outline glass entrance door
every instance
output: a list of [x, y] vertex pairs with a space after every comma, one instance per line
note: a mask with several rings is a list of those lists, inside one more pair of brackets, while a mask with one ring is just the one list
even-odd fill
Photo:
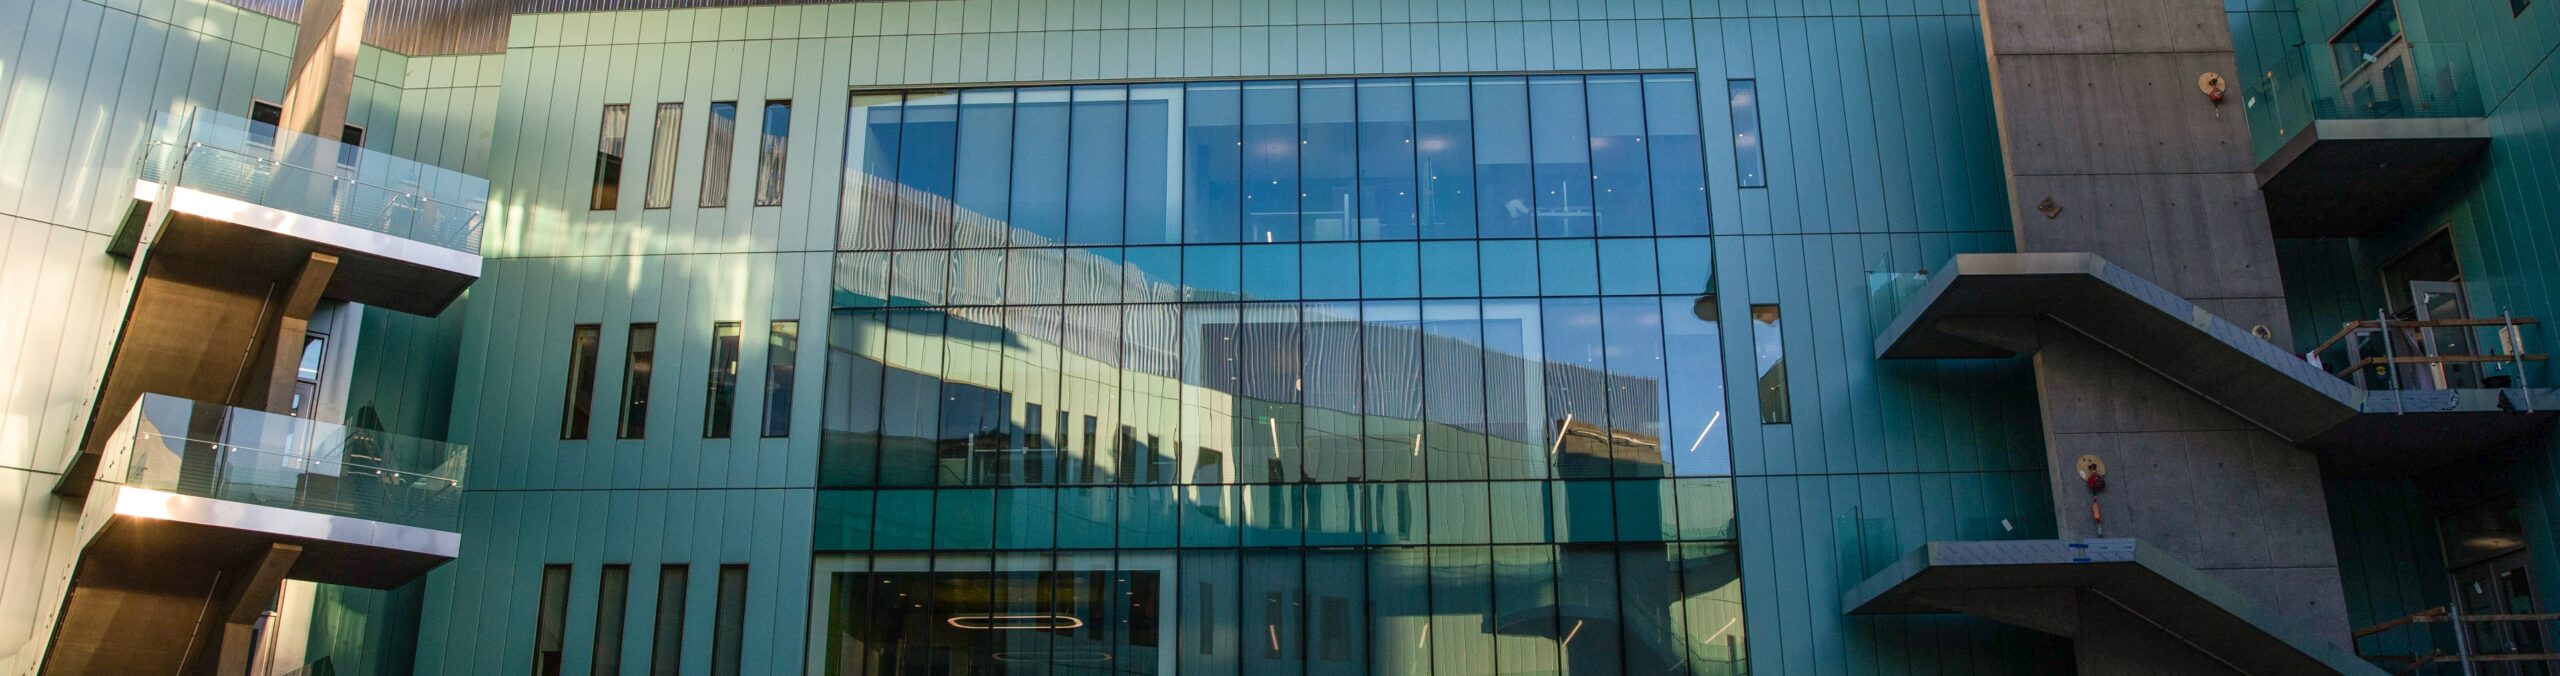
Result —
[[[2461, 320], [2470, 318], [2463, 286], [2459, 281], [2411, 281], [2410, 292], [2417, 319], [2421, 321]], [[2432, 328], [2420, 331], [2421, 345], [2429, 356], [2469, 356], [2477, 353], [2470, 327]], [[2470, 388], [2479, 386], [2477, 364], [2439, 363], [2427, 366], [2429, 385], [2435, 388]]]
[[[2516, 551], [2454, 572], [2461, 613], [2465, 618], [2502, 615], [2524, 615], [2538, 612], [2525, 551]], [[2473, 656], [2520, 656], [2547, 654], [2544, 623], [2539, 621], [2471, 621], [2464, 623], [2465, 638]], [[2483, 676], [2542, 676], [2552, 673], [2547, 660], [2482, 662], [2475, 665], [2472, 672]]]

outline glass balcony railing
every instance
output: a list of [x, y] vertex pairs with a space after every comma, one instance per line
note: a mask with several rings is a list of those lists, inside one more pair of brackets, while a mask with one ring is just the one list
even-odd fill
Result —
[[[334, 515], [458, 533], [467, 447], [353, 427], [148, 393], [134, 405], [110, 450], [110, 455], [100, 466], [100, 480], [129, 486], [242, 503]], [[119, 464], [114, 455], [119, 449], [127, 454]]]
[[2459, 42], [2413, 42], [2397, 37], [2369, 38], [2297, 48], [2244, 83], [2243, 100], [2252, 134], [2253, 157], [2262, 162], [2318, 120], [2451, 118], [2483, 116], [2484, 106], [2476, 81], [2468, 44]]
[[1868, 296], [1868, 317], [1872, 338], [1880, 338], [1894, 320], [1899, 317], [1908, 302], [1928, 281], [1929, 273], [1925, 271], [1901, 272], [1871, 270], [1865, 273]]
[[142, 180], [179, 186], [466, 253], [478, 254], [490, 184], [484, 179], [330, 139], [303, 134], [202, 108], [187, 115], [161, 115], [139, 165]]

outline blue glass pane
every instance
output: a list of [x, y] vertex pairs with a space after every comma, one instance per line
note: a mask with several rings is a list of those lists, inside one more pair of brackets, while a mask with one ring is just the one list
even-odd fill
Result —
[[1004, 285], [1007, 251], [998, 249], [980, 249], [976, 250], [958, 250], [951, 252], [950, 282], [946, 294], [948, 302], [955, 305], [994, 305], [1002, 302], [1005, 290]]
[[1299, 153], [1301, 236], [1308, 241], [1356, 239], [1358, 158], [1357, 130], [1355, 120], [1355, 88], [1349, 80], [1321, 80], [1302, 82], [1299, 89]]
[[934, 522], [934, 490], [894, 490], [878, 492], [874, 520], [874, 548], [885, 550], [926, 550], [932, 543]]
[[1487, 484], [1490, 508], [1488, 514], [1495, 543], [1541, 543], [1554, 541], [1553, 515], [1549, 505], [1550, 496], [1547, 483], [1540, 481], [1500, 481]]
[[1617, 540], [1631, 542], [1658, 542], [1672, 538], [1677, 532], [1678, 513], [1675, 508], [1673, 483], [1667, 480], [1645, 479], [1641, 480], [1622, 480], [1614, 482]]
[[[1365, 478], [1372, 481], [1406, 481], [1424, 478], [1421, 381], [1413, 375], [1422, 372], [1420, 305], [1413, 301], [1373, 301], [1362, 304], [1363, 384], [1363, 405], [1367, 455]], [[1394, 505], [1379, 503], [1381, 510]]]
[[1540, 285], [1538, 278], [1539, 263], [1538, 242], [1531, 240], [1495, 240], [1479, 242], [1482, 264], [1479, 272], [1485, 296], [1539, 296]]
[[872, 548], [873, 510], [873, 495], [871, 491], [853, 491], [832, 490], [818, 492], [816, 503], [816, 526], [813, 548], [818, 551], [848, 551]]
[[1484, 366], [1489, 351], [1483, 346], [1478, 303], [1473, 300], [1441, 300], [1422, 303], [1422, 387], [1426, 424], [1424, 428], [1427, 477], [1434, 480], [1486, 479], [1486, 396]]
[[948, 251], [897, 251], [892, 257], [891, 306], [930, 306], [944, 304], [948, 271]]
[[1420, 295], [1418, 254], [1415, 243], [1407, 242], [1366, 244], [1362, 246], [1360, 255], [1362, 270], [1360, 278], [1363, 289], [1362, 296], [1369, 298], [1410, 298]]
[[1527, 237], [1536, 235], [1536, 184], [1531, 154], [1528, 85], [1523, 78], [1478, 78], [1473, 81], [1474, 153], [1476, 179], [1478, 236], [1486, 237]]
[[876, 483], [881, 442], [880, 438], [888, 331], [886, 313], [871, 310], [855, 311], [838, 310], [832, 313], [829, 329], [818, 486], [867, 486]]
[[1232, 300], [1240, 296], [1238, 247], [1230, 245], [1222, 246], [1184, 246], [1184, 300], [1193, 302]]
[[1312, 299], [1345, 299], [1358, 298], [1360, 293], [1360, 262], [1359, 245], [1350, 243], [1307, 244], [1303, 249], [1304, 273], [1301, 281], [1304, 297]]
[[1081, 248], [1068, 250], [1065, 303], [1112, 303], [1120, 301], [1123, 295], [1123, 281], [1122, 248]]
[[1587, 102], [1589, 113], [1593, 201], [1597, 233], [1606, 236], [1637, 236], [1654, 234], [1644, 98], [1641, 86], [1636, 76], [1594, 76], [1587, 78]]
[[945, 313], [931, 310], [890, 310], [888, 315], [881, 424], [880, 484], [902, 486], [932, 484], [940, 411], [941, 380], [933, 374], [940, 372]]
[[936, 549], [986, 549], [993, 546], [994, 509], [994, 489], [948, 489], [937, 492], [934, 507], [934, 545]]
[[1078, 486], [1057, 489], [1056, 543], [1059, 548], [1108, 548], [1114, 546], [1119, 516], [1117, 512], [1118, 488], [1105, 486]]
[[1006, 296], [1007, 304], [1057, 304], [1063, 300], [1066, 258], [1064, 250], [1055, 248], [1012, 249], [1007, 257]]
[[1608, 542], [1616, 538], [1616, 499], [1613, 482], [1602, 480], [1551, 481], [1556, 518], [1558, 542]]
[[1359, 227], [1361, 239], [1413, 239], [1416, 235], [1415, 139], [1413, 85], [1402, 79], [1363, 79], [1358, 83]]
[[1709, 222], [1698, 93], [1694, 77], [1683, 74], [1656, 74], [1643, 77], [1647, 145], [1649, 150], [1656, 233], [1666, 235], [1707, 235]]
[[1013, 92], [1008, 89], [968, 90], [961, 94], [956, 175], [953, 190], [953, 245], [964, 247], [1002, 246], [1008, 238], [1012, 162]]
[[880, 307], [888, 304], [891, 254], [884, 251], [840, 252], [835, 259], [831, 305], [838, 308], [859, 307]]
[[1130, 88], [1128, 104], [1126, 242], [1136, 244], [1183, 242], [1180, 228], [1184, 146], [1182, 121], [1174, 117], [1182, 112], [1183, 87], [1177, 85], [1137, 85]]
[[1188, 85], [1183, 103], [1185, 188], [1183, 228], [1186, 242], [1224, 243], [1237, 241], [1241, 236], [1239, 220], [1242, 210], [1243, 175], [1242, 170], [1243, 145], [1240, 88], [1236, 83], [1195, 83]]
[[1546, 478], [1555, 445], [1551, 440], [1552, 420], [1546, 416], [1543, 324], [1539, 302], [1533, 299], [1484, 300], [1481, 323], [1486, 351], [1484, 362], [1487, 440], [1487, 475], [1499, 479]]
[[1597, 250], [1601, 280], [1601, 293], [1609, 295], [1655, 294], [1658, 287], [1658, 275], [1655, 268], [1657, 260], [1653, 239], [1647, 238], [1598, 240]]
[[1720, 329], [1714, 297], [1675, 296], [1662, 298], [1666, 357], [1666, 380], [1669, 386], [1668, 420], [1671, 426], [1664, 447], [1676, 476], [1722, 475], [1731, 473], [1724, 385]]
[[1069, 153], [1067, 242], [1078, 244], [1120, 243], [1123, 234], [1128, 96], [1128, 88], [1116, 85], [1092, 85], [1075, 87]]
[[1070, 127], [1069, 91], [1065, 88], [1026, 88], [1018, 91], [1014, 126], [1012, 196], [1010, 219], [1013, 230], [1009, 243], [1014, 246], [1042, 246], [1065, 241]]
[[1278, 242], [1299, 240], [1299, 141], [1297, 84], [1289, 81], [1248, 82], [1243, 86], [1242, 137], [1244, 151], [1242, 156], [1244, 241]]
[[1592, 295], [1598, 292], [1597, 264], [1594, 243], [1589, 240], [1564, 240], [1539, 242], [1539, 267], [1542, 291], [1546, 295]]
[[1242, 246], [1242, 296], [1249, 300], [1293, 300], [1299, 297], [1299, 244], [1250, 244]]
[[1422, 296], [1439, 298], [1456, 297], [1472, 297], [1478, 294], [1478, 255], [1476, 242], [1470, 241], [1440, 242], [1430, 241], [1421, 243], [1418, 251], [1420, 283]]
[[1059, 517], [1058, 502], [1060, 490], [1044, 488], [1012, 488], [997, 491], [997, 519], [993, 547], [997, 549], [1050, 549], [1067, 526]]
[[838, 248], [852, 250], [881, 250], [891, 247], [897, 210], [897, 163], [902, 114], [902, 96], [898, 94], [867, 94], [854, 97], [848, 120], [848, 169], [840, 216]]
[[1430, 515], [1430, 539], [1433, 544], [1478, 544], [1491, 542], [1492, 523], [1489, 517], [1488, 485], [1480, 482], [1429, 483]]
[[1663, 320], [1659, 298], [1604, 298], [1602, 305], [1609, 383], [1610, 432], [1616, 477], [1664, 477], [1669, 459], [1664, 452], [1665, 416], [1670, 406], [1665, 372], [1662, 336]]
[[1428, 543], [1429, 498], [1426, 484], [1406, 481], [1365, 484], [1371, 494], [1371, 530], [1369, 542], [1374, 545], [1416, 545]]
[[1125, 300], [1129, 302], [1166, 302], [1179, 300], [1182, 277], [1183, 248], [1172, 246], [1134, 247], [1124, 251], [1125, 264], [1127, 268], [1124, 272]]
[[1218, 485], [1183, 486], [1180, 490], [1180, 545], [1186, 547], [1233, 547], [1239, 545], [1241, 533], [1238, 528], [1241, 517], [1236, 486]]
[[1562, 478], [1608, 477], [1613, 473], [1610, 465], [1612, 430], [1609, 413], [1602, 323], [1597, 299], [1546, 299], [1541, 306], [1544, 322], [1545, 374], [1547, 421], [1553, 421], [1556, 437], [1551, 443], [1549, 455], [1555, 458], [1555, 475]]
[[1306, 543], [1310, 546], [1341, 546], [1362, 544], [1366, 539], [1364, 523], [1366, 511], [1362, 505], [1366, 495], [1359, 484], [1343, 483], [1311, 484], [1306, 491]]
[[1468, 81], [1458, 78], [1427, 78], [1414, 81], [1416, 175], [1419, 193], [1417, 206], [1420, 236], [1427, 239], [1466, 238], [1476, 235], [1476, 214], [1474, 137]]
[[900, 144], [898, 182], [901, 187], [895, 245], [901, 249], [941, 248], [951, 245], [951, 206], [958, 128], [958, 94], [951, 92], [921, 92], [908, 95]]
[[1585, 237], [1593, 235], [1592, 171], [1583, 82], [1580, 76], [1548, 76], [1530, 79], [1531, 154], [1534, 160], [1538, 237]]
[[1308, 303], [1303, 310], [1302, 372], [1304, 381], [1304, 474], [1311, 480], [1329, 482], [1351, 481], [1361, 477], [1364, 471], [1361, 411], [1363, 385], [1360, 310], [1358, 303]]
[[1739, 186], [1747, 188], [1767, 186], [1760, 135], [1756, 81], [1746, 79], [1728, 80], [1728, 100], [1733, 130]]
[[1300, 351], [1302, 347], [1299, 306], [1294, 303], [1257, 303], [1241, 306], [1242, 319], [1235, 331], [1236, 367], [1239, 372], [1235, 419], [1238, 426], [1236, 445], [1244, 461], [1239, 464], [1239, 480], [1248, 482], [1293, 481], [1302, 478], [1302, 411], [1298, 400], [1302, 385]]
[[1116, 489], [1120, 500], [1119, 529], [1119, 546], [1125, 548], [1154, 548], [1171, 547], [1177, 544], [1176, 538], [1179, 502], [1176, 498], [1181, 489], [1171, 486], [1136, 486]]
[[1295, 486], [1279, 485], [1247, 485], [1240, 487], [1239, 495], [1244, 505], [1246, 526], [1243, 531], [1242, 544], [1248, 547], [1281, 546], [1297, 546], [1303, 542], [1303, 505], [1300, 498], [1300, 492]]
[[1662, 293], [1689, 294], [1713, 292], [1714, 286], [1714, 263], [1712, 239], [1707, 237], [1663, 238], [1654, 240], [1657, 248]]
[[1693, 479], [1674, 480], [1678, 513], [1678, 538], [1686, 540], [1731, 539], [1736, 538], [1732, 480], [1727, 478], [1711, 479]]

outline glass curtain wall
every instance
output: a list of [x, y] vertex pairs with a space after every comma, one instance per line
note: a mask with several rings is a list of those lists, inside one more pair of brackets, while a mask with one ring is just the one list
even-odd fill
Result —
[[812, 651], [824, 673], [1744, 673], [1724, 386], [1695, 79], [1686, 73], [1163, 83], [860, 93], [852, 99], [826, 364], [817, 548], [823, 552]]

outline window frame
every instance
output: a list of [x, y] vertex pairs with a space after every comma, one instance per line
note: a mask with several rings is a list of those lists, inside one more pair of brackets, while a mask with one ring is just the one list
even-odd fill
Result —
[[591, 178], [589, 211], [613, 211], [618, 209], [623, 166], [628, 157], [629, 103], [616, 103], [603, 105], [600, 115], [594, 166]]
[[[792, 111], [793, 99], [767, 99], [761, 109], [757, 169], [754, 207], [780, 206], [786, 197], [788, 148], [791, 138], [793, 120]], [[780, 128], [776, 128], [775, 113], [780, 110]]]

